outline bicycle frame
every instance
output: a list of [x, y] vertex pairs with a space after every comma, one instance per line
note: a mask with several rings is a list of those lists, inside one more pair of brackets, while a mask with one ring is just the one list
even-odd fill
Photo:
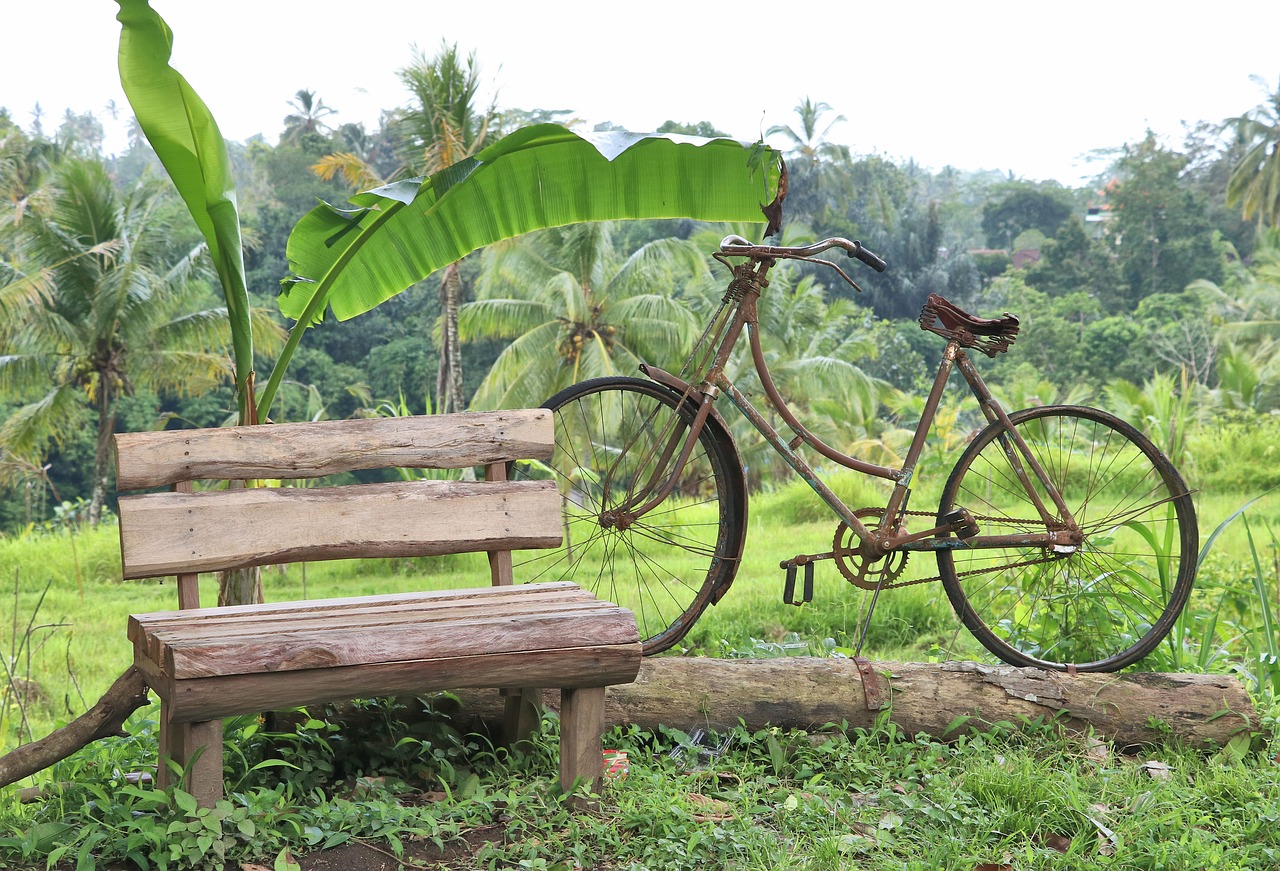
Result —
[[[773, 260], [763, 259], [731, 267], [734, 275], [719, 312], [699, 343], [699, 348], [716, 347], [710, 361], [696, 362], [701, 350], [696, 348], [685, 370], [693, 369], [688, 380], [648, 364], [640, 368], [648, 378], [680, 393], [699, 407], [676, 455], [680, 435], [674, 432], [655, 468], [661, 470], [676, 456], [671, 472], [658, 487], [658, 471], [642, 493], [618, 511], [618, 522], [627, 524], [660, 504], [671, 492], [718, 396], [723, 392], [773, 448], [855, 534], [869, 555], [878, 556], [897, 550], [923, 551], [953, 548], [1039, 547], [1070, 555], [1082, 544], [1083, 536], [1060, 494], [994, 397], [957, 340], [948, 343], [902, 466], [895, 469], [850, 456], [824, 443], [801, 423], [780, 395], [767, 368], [760, 340], [757, 302]], [[1014, 472], [1037, 511], [1046, 531], [1014, 535], [951, 535], [963, 526], [957, 522], [943, 522], [925, 531], [910, 532], [904, 523], [914, 473], [952, 372], [959, 369], [989, 423], [1004, 427], [1000, 442]], [[828, 459], [854, 471], [894, 482], [879, 525], [871, 529], [826, 485], [797, 449], [805, 444]], [[795, 436], [788, 441], [754, 406], [725, 373], [729, 358], [745, 328], [754, 366], [767, 398]], [[1041, 498], [1042, 491], [1052, 503], [1052, 508]]]

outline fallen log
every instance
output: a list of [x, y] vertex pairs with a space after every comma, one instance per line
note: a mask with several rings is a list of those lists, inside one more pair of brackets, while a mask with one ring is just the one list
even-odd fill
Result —
[[[973, 663], [858, 662], [842, 658], [719, 659], [695, 657], [658, 657], [644, 660], [635, 683], [607, 688], [606, 722], [653, 728], [662, 725], [688, 731], [697, 728], [723, 730], [741, 723], [753, 730], [770, 725], [811, 730], [844, 723], [849, 729], [870, 727], [883, 715], [909, 734], [923, 733], [943, 739], [961, 735], [966, 729], [1047, 718], [1070, 732], [1087, 733], [1121, 746], [1138, 746], [1174, 740], [1192, 747], [1218, 747], [1256, 728], [1257, 712], [1237, 677], [1180, 673], [1076, 674]], [[139, 673], [131, 666], [89, 712], [43, 739], [16, 748], [0, 758], [0, 788], [44, 769], [99, 738], [121, 734], [125, 718], [147, 702], [146, 688]], [[462, 714], [479, 720], [495, 734], [501, 734], [504, 700], [493, 690], [456, 691]], [[543, 700], [554, 708], [558, 701], [550, 691]], [[289, 720], [284, 714], [276, 728]]]
[[[1051, 719], [1070, 732], [1087, 733], [1124, 747], [1175, 741], [1194, 747], [1218, 747], [1258, 727], [1255, 707], [1237, 678], [1224, 675], [1169, 673], [1078, 674], [956, 661], [939, 663], [871, 662], [863, 669], [853, 660], [838, 658], [720, 659], [689, 657], [646, 658], [635, 683], [608, 688], [605, 719], [612, 724], [633, 723], [649, 729], [661, 724], [687, 731], [697, 727], [722, 730], [742, 722], [751, 730], [770, 725], [811, 730], [845, 722], [849, 728], [870, 727], [883, 714], [908, 734], [923, 733], [944, 739], [996, 724]], [[491, 724], [501, 722], [502, 703], [494, 691], [457, 692], [463, 711]], [[554, 707], [554, 695], [545, 698]]]
[[93, 742], [105, 737], [124, 735], [123, 723], [134, 710], [148, 704], [147, 689], [140, 672], [131, 665], [114, 683], [92, 708], [65, 726], [38, 740], [17, 747], [0, 758], [0, 787], [7, 786], [48, 767]]

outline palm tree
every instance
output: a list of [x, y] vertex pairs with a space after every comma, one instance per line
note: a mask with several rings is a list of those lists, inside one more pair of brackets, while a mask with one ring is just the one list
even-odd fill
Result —
[[812, 164], [817, 164], [822, 159], [849, 158], [848, 147], [826, 141], [827, 136], [836, 124], [846, 121], [844, 115], [838, 115], [831, 121], [822, 126], [822, 118], [832, 111], [832, 107], [824, 102], [813, 102], [808, 96], [794, 110], [801, 122], [798, 130], [788, 125], [776, 125], [769, 128], [766, 135], [783, 135], [791, 144], [790, 154]]
[[[1272, 226], [1280, 226], [1280, 87], [1276, 88], [1262, 104], [1241, 116], [1228, 120], [1227, 125], [1234, 128], [1240, 140], [1248, 149], [1234, 168], [1228, 181], [1227, 194], [1227, 205], [1240, 205], [1246, 221], [1256, 213], [1261, 221], [1266, 221]], [[1265, 92], [1267, 86], [1259, 76], [1252, 77]]]
[[485, 253], [475, 301], [460, 307], [460, 333], [464, 341], [489, 338], [510, 340], [477, 390], [472, 406], [485, 409], [539, 404], [557, 391], [587, 377], [635, 373], [641, 361], [676, 368], [692, 346], [698, 325], [687, 303], [679, 299], [681, 287], [708, 274], [703, 250], [683, 240], [665, 239], [650, 242], [627, 257], [615, 250], [610, 223], [591, 223], [558, 228], [491, 246]]
[[323, 135], [329, 133], [329, 128], [322, 119], [335, 114], [337, 111], [328, 106], [311, 90], [301, 89], [295, 93], [296, 100], [290, 100], [288, 104], [295, 111], [285, 117], [285, 129], [281, 136], [281, 142], [286, 143], [297, 144], [306, 136], [312, 134]]
[[1193, 281], [1187, 288], [1201, 295], [1210, 303], [1214, 323], [1222, 337], [1231, 342], [1249, 344], [1280, 337], [1280, 227], [1274, 227], [1260, 233], [1249, 264], [1233, 258], [1227, 265], [1227, 276], [1221, 285], [1205, 280]]
[[140, 387], [178, 394], [199, 393], [231, 375], [231, 364], [224, 350], [230, 333], [225, 308], [197, 308], [196, 301], [205, 286], [192, 279], [204, 247], [175, 254], [173, 233], [164, 217], [165, 186], [153, 181], [124, 194], [117, 192], [100, 161], [66, 158], [53, 169], [45, 187], [34, 193], [23, 219], [0, 221], [0, 251], [9, 265], [0, 299], [26, 292], [29, 305], [8, 309], [0, 322], [0, 396], [22, 403], [0, 427], [0, 448], [16, 457], [38, 458], [50, 443], [91, 424], [97, 430], [89, 516], [93, 524], [99, 520], [109, 482], [111, 442], [119, 399]]
[[[413, 95], [415, 104], [401, 115], [399, 122], [412, 150], [410, 164], [416, 173], [429, 175], [468, 158], [482, 148], [497, 117], [495, 104], [481, 110], [477, 105], [480, 82], [479, 67], [474, 53], [462, 58], [456, 45], [442, 44], [437, 54], [429, 59], [418, 48], [410, 65], [399, 71], [400, 79]], [[458, 328], [458, 313], [465, 291], [458, 263], [453, 263], [441, 270], [440, 297], [442, 314], [436, 396], [438, 412], [462, 410], [466, 405], [463, 394], [461, 355]]]

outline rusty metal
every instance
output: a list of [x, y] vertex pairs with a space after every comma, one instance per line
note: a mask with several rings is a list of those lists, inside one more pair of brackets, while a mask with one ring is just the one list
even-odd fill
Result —
[[[862, 259], [858, 243], [832, 244], [836, 239], [801, 248], [753, 245], [740, 237], [728, 237], [715, 257], [730, 266], [732, 276], [722, 302], [678, 376], [652, 366], [642, 366], [645, 375], [698, 407], [685, 432], [673, 434], [660, 451], [659, 469], [621, 511], [601, 522], [627, 525], [660, 505], [675, 489], [682, 469], [709, 418], [724, 432], [728, 431], [713, 405], [722, 391], [770, 445], [840, 519], [830, 554], [799, 555], [779, 564], [785, 573], [783, 601], [797, 605], [813, 600], [814, 562], [831, 558], [850, 583], [874, 592], [858, 644], [860, 650], [880, 591], [940, 580], [939, 576], [899, 581], [910, 552], [1023, 548], [1028, 558], [956, 574], [961, 577], [1064, 559], [1079, 551], [1085, 537], [1039, 461], [984, 383], [964, 349], [977, 349], [991, 358], [1009, 349], [1021, 329], [1017, 316], [978, 318], [937, 295], [930, 296], [919, 317], [920, 328], [947, 338], [947, 344], [901, 468], [888, 467], [845, 454], [811, 433], [788, 406], [770, 375], [761, 342], [757, 302], [771, 268], [781, 259], [800, 259], [832, 266], [853, 283], [839, 267], [812, 255], [836, 246]], [[951, 375], [958, 368], [988, 422], [1003, 429], [998, 441], [1038, 518], [1027, 520], [972, 515], [960, 505], [944, 516], [907, 510], [913, 478]], [[884, 509], [851, 509], [822, 480], [799, 451], [805, 446], [843, 467], [894, 483]], [[753, 364], [768, 402], [792, 434], [785, 438], [734, 384], [725, 371], [745, 327]], [[1007, 529], [1009, 523], [1026, 524], [1026, 532], [988, 535], [983, 532], [985, 522]], [[926, 528], [911, 531], [906, 524], [909, 517], [935, 518]], [[727, 257], [748, 257], [747, 263], [730, 263]], [[802, 568], [803, 588], [796, 594]]]
[[[843, 540], [846, 532], [852, 531], [845, 523], [839, 523], [833, 537], [833, 549], [831, 555], [840, 573], [852, 584], [865, 590], [874, 590], [895, 581], [905, 568], [909, 555], [905, 550], [877, 552], [866, 542], [860, 542], [857, 547], [847, 547]], [[883, 518], [883, 508], [862, 508], [855, 512], [855, 516], [867, 518]], [[868, 528], [878, 532], [881, 523], [868, 524]]]
[[[796, 417], [780, 394], [768, 370], [761, 345], [757, 321], [753, 319], [747, 322], [749, 344], [756, 372], [761, 381], [765, 394], [774, 408], [801, 442], [807, 444], [820, 454], [850, 469], [870, 475], [895, 481], [900, 480], [901, 470], [870, 463], [845, 454], [826, 444], [808, 430]], [[793, 451], [798, 445], [794, 440], [790, 445]]]
[[878, 676], [868, 659], [859, 655], [854, 657], [854, 662], [860, 675], [862, 683], [865, 703], [868, 710], [875, 711], [882, 709], [884, 703], [880, 693]]
[[985, 383], [968, 357], [961, 353], [957, 361], [962, 373], [986, 415], [993, 423], [997, 420], [1006, 432], [1000, 440], [1002, 449], [1031, 502], [1035, 505], [1044, 523], [1052, 524], [1058, 521], [1074, 528], [1075, 520], [1056, 487], [1045, 487], [1058, 511], [1057, 516], [1044, 505], [1037, 490], [1023, 466], [1024, 459], [1041, 483], [1049, 481], [1048, 475], [1034, 456], [1004, 409], [995, 401]]
[[860, 538], [868, 538], [870, 534], [853, 512], [821, 479], [798, 453], [790, 448], [777, 431], [755, 408], [748, 399], [732, 382], [725, 379], [720, 382], [729, 400], [756, 428], [766, 440], [797, 474], [840, 518], [854, 529]]
[[977, 317], [965, 311], [938, 294], [930, 294], [923, 307], [918, 322], [922, 329], [937, 334], [966, 348], [977, 349], [989, 357], [1005, 352], [1014, 342], [1019, 332], [1020, 323], [1017, 317], [1007, 312], [1000, 318], [989, 319]]

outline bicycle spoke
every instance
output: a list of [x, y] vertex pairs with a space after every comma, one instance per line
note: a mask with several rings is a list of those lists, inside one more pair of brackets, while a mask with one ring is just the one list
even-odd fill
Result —
[[[607, 378], [576, 385], [547, 402], [554, 411], [557, 447], [551, 460], [544, 468], [530, 467], [529, 475], [550, 473], [562, 495], [567, 540], [550, 554], [522, 553], [518, 580], [571, 580], [635, 612], [647, 654], [662, 650], [679, 640], [720, 585], [730, 582], [737, 562], [723, 557], [740, 553], [745, 517], [745, 485], [731, 441], [713, 421], [700, 434], [686, 463], [677, 471], [674, 463], [696, 409], [670, 391], [639, 378]], [[648, 511], [635, 516], [634, 512], [668, 486], [671, 494]]]
[[[943, 584], [966, 625], [993, 653], [1014, 664], [1110, 670], [1137, 660], [1159, 642], [1186, 601], [1194, 568], [1195, 544], [1194, 513], [1186, 486], [1159, 453], [1129, 425], [1099, 411], [1076, 408], [1040, 408], [1017, 413], [1015, 422], [1029, 451], [1064, 502], [1083, 541], [1073, 549], [983, 546], [982, 537], [1049, 532], [1038, 515], [1005, 450], [1006, 437], [1001, 426], [991, 425], [968, 447], [949, 480], [940, 511], [963, 505], [977, 518], [981, 531], [972, 548], [937, 553]], [[1035, 488], [1046, 507], [1057, 504], [1042, 481]]]

